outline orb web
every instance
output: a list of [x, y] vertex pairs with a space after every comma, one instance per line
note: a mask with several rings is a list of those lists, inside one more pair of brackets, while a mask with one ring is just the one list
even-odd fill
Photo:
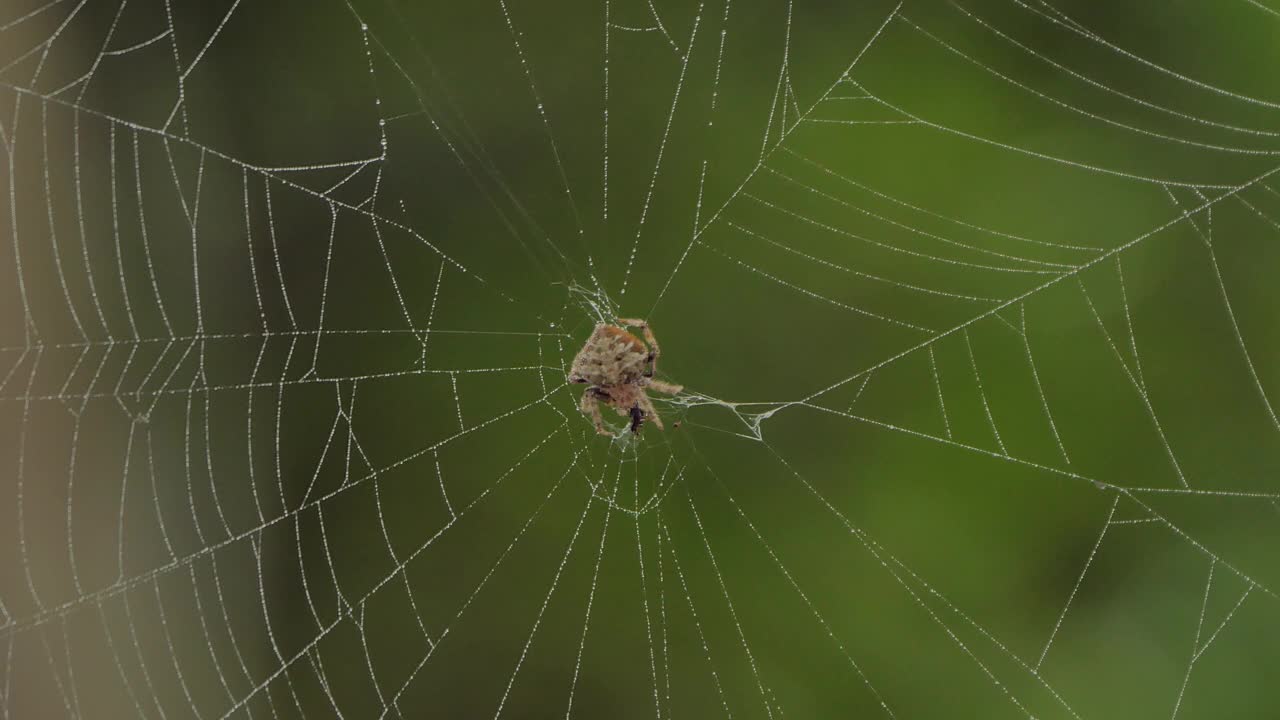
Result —
[[[1262, 717], [1275, 679], [1278, 464], [1276, 289], [1280, 94], [1269, 76], [1277, 11], [1252, 0], [1207, 7], [1084, 9], [1044, 2], [871, 3], [844, 9], [806, 3], [658, 2], [402, 4], [52, 0], [0, 10], [0, 141], [4, 149], [0, 322], [0, 709], [4, 716], [137, 717], [941, 717], [962, 706], [983, 717]], [[661, 375], [686, 387], [677, 398], [654, 397], [668, 430], [596, 436], [564, 374], [592, 326], [622, 316], [647, 318], [664, 344]]]

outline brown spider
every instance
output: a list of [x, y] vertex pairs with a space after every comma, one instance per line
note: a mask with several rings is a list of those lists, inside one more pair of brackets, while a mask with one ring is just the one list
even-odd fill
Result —
[[[598, 434], [611, 435], [604, 423], [599, 406], [601, 401], [613, 407], [619, 415], [630, 415], [630, 432], [638, 433], [642, 424], [649, 418], [662, 430], [663, 424], [644, 388], [672, 395], [679, 393], [683, 387], [653, 378], [660, 351], [654, 334], [645, 320], [617, 318], [618, 325], [599, 323], [572, 363], [567, 382], [591, 385], [584, 390], [580, 404], [581, 411], [591, 418]], [[641, 328], [649, 347], [621, 326]]]

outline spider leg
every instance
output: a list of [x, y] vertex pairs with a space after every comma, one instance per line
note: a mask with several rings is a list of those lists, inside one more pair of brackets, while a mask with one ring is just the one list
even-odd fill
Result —
[[[659, 429], [664, 429], [663, 423], [652, 402], [645, 393], [640, 392], [637, 397], [637, 408], [643, 412], [642, 420], [652, 420]], [[633, 413], [633, 432], [639, 432], [639, 423], [635, 422]]]
[[617, 318], [617, 322], [626, 326], [640, 328], [644, 334], [645, 340], [650, 347], [650, 352], [647, 359], [649, 366], [647, 372], [645, 373], [646, 377], [652, 377], [656, 371], [656, 363], [660, 355], [660, 349], [653, 332], [645, 320], [626, 318]]
[[599, 395], [602, 391], [594, 387], [585, 389], [580, 402], [580, 410], [591, 419], [595, 428], [597, 433], [603, 435], [609, 435], [613, 434], [607, 430], [602, 417], [599, 405]]
[[655, 391], [670, 395], [675, 395], [679, 393], [683, 390], [683, 386], [666, 382], [660, 380], [652, 379], [647, 382], [646, 387]]

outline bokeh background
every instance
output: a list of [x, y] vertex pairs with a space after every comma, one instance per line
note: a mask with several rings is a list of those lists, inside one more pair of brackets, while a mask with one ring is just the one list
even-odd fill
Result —
[[[822, 2], [150, 2], [9, 0], [0, 11], [0, 185], [0, 709], [5, 717], [774, 717], [1267, 718], [1277, 708], [1280, 533], [1279, 193], [1269, 176], [1280, 166], [1280, 16], [1260, 3]], [[597, 320], [647, 317], [662, 344], [660, 375], [686, 388], [638, 438], [595, 436], [563, 374]]]

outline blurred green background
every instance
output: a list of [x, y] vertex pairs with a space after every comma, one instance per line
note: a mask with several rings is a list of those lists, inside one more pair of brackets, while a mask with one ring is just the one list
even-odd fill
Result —
[[[1280, 504], [1278, 193], [1280, 16], [1257, 3], [769, 3], [579, 2], [89, 3], [14, 2], [0, 13], [0, 126], [4, 131], [0, 321], [0, 653], [5, 717], [861, 717], [1274, 718], [1280, 678]], [[662, 344], [661, 376], [686, 388], [640, 436], [596, 437], [564, 372], [596, 321], [646, 317]]]

